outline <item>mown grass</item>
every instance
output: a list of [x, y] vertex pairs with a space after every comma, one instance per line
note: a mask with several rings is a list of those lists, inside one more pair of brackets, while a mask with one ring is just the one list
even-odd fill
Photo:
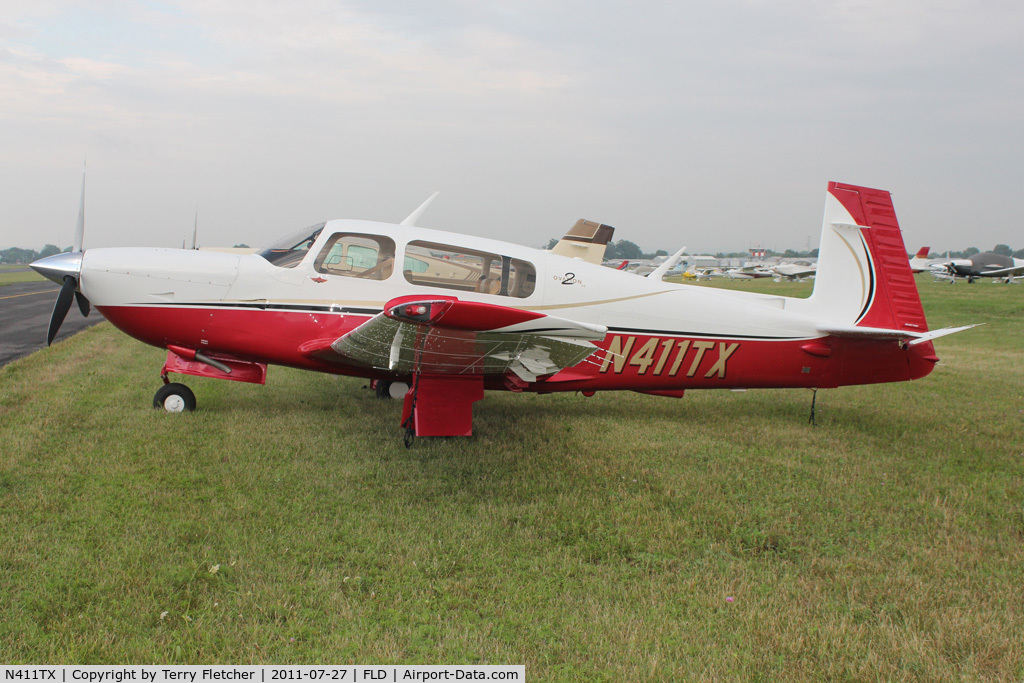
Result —
[[26, 266], [0, 266], [0, 287], [13, 284], [19, 283], [41, 281], [45, 281], [45, 278], [33, 271], [21, 271]]
[[[272, 368], [267, 387], [188, 378], [201, 403], [197, 413], [173, 416], [149, 409], [164, 355], [101, 325], [0, 370], [0, 530], [0, 661], [12, 663], [235, 662], [347, 663], [525, 663], [531, 680], [921, 680], [1024, 679], [1024, 287], [952, 286], [919, 281], [931, 326], [986, 322], [987, 326], [937, 341], [943, 365], [915, 383], [819, 391], [819, 428], [808, 426], [808, 391], [694, 392], [680, 401], [621, 392], [594, 396], [489, 394], [476, 408], [474, 438], [418, 440], [411, 451], [402, 447], [398, 402], [377, 402], [361, 381]], [[730, 287], [779, 291], [774, 283], [728, 283]]]

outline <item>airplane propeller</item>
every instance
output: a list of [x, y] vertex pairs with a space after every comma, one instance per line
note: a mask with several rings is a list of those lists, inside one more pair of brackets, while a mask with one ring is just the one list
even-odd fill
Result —
[[80, 290], [81, 265], [84, 253], [82, 248], [84, 233], [85, 185], [85, 173], [83, 172], [82, 190], [80, 202], [80, 207], [72, 252], [57, 254], [37, 261], [29, 265], [35, 271], [62, 286], [52, 311], [47, 334], [47, 346], [51, 345], [66, 317], [73, 299], [77, 302], [80, 311], [85, 318], [90, 313], [90, 302]]
[[47, 346], [51, 345], [71, 306], [72, 301], [76, 292], [77, 282], [72, 276], [65, 276], [61, 289], [59, 293], [52, 312], [47, 334]]

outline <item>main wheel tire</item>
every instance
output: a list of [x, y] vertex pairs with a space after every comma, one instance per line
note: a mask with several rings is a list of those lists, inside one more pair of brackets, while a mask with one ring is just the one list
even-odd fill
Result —
[[408, 383], [400, 381], [390, 382], [390, 385], [388, 389], [389, 397], [393, 399], [399, 400], [403, 400], [410, 387]]
[[386, 400], [391, 398], [389, 391], [391, 385], [391, 381], [377, 380], [375, 386], [376, 397], [382, 400]]
[[178, 413], [188, 411], [194, 411], [196, 407], [196, 399], [194, 393], [185, 385], [178, 383], [169, 383], [160, 388], [155, 394], [153, 404], [155, 408], [164, 410], [170, 413]]

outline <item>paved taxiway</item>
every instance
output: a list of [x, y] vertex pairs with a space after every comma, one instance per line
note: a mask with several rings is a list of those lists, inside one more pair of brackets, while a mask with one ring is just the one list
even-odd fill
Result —
[[[52, 310], [60, 288], [50, 281], [13, 284], [0, 287], [0, 366], [45, 347], [46, 335]], [[55, 343], [103, 320], [102, 316], [94, 310], [84, 319], [74, 302], [54, 342]]]

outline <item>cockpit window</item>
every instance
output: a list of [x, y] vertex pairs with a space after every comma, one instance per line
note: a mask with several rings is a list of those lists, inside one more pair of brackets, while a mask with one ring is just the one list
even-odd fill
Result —
[[338, 233], [333, 235], [317, 256], [313, 266], [319, 273], [376, 280], [383, 280], [389, 277], [393, 271], [395, 254], [395, 242], [387, 236], [350, 233]]
[[283, 268], [294, 268], [301, 262], [325, 226], [325, 222], [301, 230], [291, 234], [259, 252], [260, 255], [274, 265]]

